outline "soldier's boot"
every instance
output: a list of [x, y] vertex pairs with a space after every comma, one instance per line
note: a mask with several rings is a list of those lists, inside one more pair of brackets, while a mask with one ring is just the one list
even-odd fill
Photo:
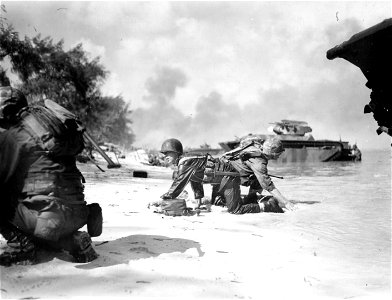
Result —
[[211, 204], [216, 206], [220, 206], [224, 207], [226, 204], [226, 202], [223, 196], [219, 195], [218, 195], [213, 199], [213, 203], [212, 201]]
[[75, 258], [76, 262], [83, 263], [89, 262], [94, 260], [99, 257], [98, 256], [98, 255], [93, 248], [92, 245], [91, 237], [90, 236], [87, 232], [77, 231], [72, 236], [72, 251], [70, 251], [70, 254]]
[[0, 265], [5, 266], [10, 266], [13, 264], [32, 264], [36, 262], [36, 246], [30, 237], [21, 232], [16, 228], [8, 228], [1, 228], [1, 233], [7, 241], [7, 248], [0, 256]]
[[263, 202], [264, 206], [264, 212], [282, 213], [284, 213], [283, 209], [280, 207], [278, 202], [275, 198], [271, 197], [268, 201]]
[[248, 195], [246, 195], [243, 199], [243, 204], [257, 203], [258, 202], [258, 198], [257, 191], [249, 191]]

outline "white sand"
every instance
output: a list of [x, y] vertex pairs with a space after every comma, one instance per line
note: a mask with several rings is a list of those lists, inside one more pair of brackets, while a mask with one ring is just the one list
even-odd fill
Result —
[[[87, 177], [86, 198], [89, 203], [97, 202], [101, 205], [104, 214], [103, 235], [92, 239], [100, 258], [90, 263], [73, 263], [71, 257], [65, 253], [40, 252], [40, 263], [30, 266], [1, 267], [1, 297], [30, 299], [43, 298], [84, 298], [90, 296], [102, 298], [121, 297], [143, 298], [150, 297], [187, 299], [191, 298], [290, 299], [342, 299], [346, 298], [365, 299], [386, 299], [386, 294], [364, 293], [353, 287], [347, 286], [330, 291], [330, 282], [334, 275], [334, 265], [326, 266], [329, 262], [310, 250], [309, 241], [282, 229], [280, 225], [283, 218], [295, 218], [296, 212], [281, 214], [253, 214], [234, 216], [219, 207], [213, 207], [212, 213], [202, 212], [200, 216], [168, 217], [147, 210], [147, 202], [159, 200], [159, 196], [168, 190], [171, 183], [171, 170], [129, 162], [120, 169], [106, 169], [104, 174], [94, 166], [82, 165], [81, 169]], [[131, 172], [136, 169], [148, 171], [150, 178], [134, 178]], [[205, 186], [206, 195], [210, 194], [210, 188]], [[318, 265], [323, 265], [323, 272], [318, 271]], [[193, 195], [189, 185], [186, 190]]]

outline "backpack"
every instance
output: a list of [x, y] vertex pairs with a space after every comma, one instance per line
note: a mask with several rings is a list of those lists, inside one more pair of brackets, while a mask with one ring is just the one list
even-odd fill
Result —
[[177, 199], [162, 200], [160, 207], [161, 206], [162, 213], [168, 216], [183, 216], [188, 215], [188, 210], [187, 208], [185, 199], [181, 199], [175, 198]]
[[37, 142], [40, 147], [47, 155], [51, 157], [74, 156], [82, 152], [84, 148], [84, 143], [83, 134], [84, 130], [81, 126], [75, 115], [74, 115], [56, 103], [50, 100], [45, 100], [45, 106], [31, 106], [24, 109], [20, 112], [21, 125]]
[[238, 147], [228, 152], [224, 153], [222, 157], [230, 161], [233, 160], [239, 159], [239, 158], [243, 161], [247, 160], [252, 157], [261, 157], [262, 150], [260, 148], [260, 153], [251, 153], [244, 151], [247, 148], [251, 146], [257, 144], [253, 141], [249, 142], [242, 146], [238, 146]]

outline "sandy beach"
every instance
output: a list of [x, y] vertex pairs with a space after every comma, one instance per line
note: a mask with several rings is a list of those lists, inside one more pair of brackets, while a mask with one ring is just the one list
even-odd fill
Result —
[[[37, 299], [42, 298], [83, 298], [91, 296], [95, 298], [124, 297], [140, 298], [153, 297], [161, 298], [252, 299], [386, 299], [388, 294], [367, 288], [363, 283], [336, 285], [336, 271], [341, 268], [327, 247], [321, 253], [306, 234], [293, 231], [283, 225], [300, 217], [301, 211], [314, 209], [314, 206], [298, 205], [297, 210], [283, 214], [264, 213], [234, 216], [228, 213], [224, 208], [213, 206], [211, 212], [202, 211], [199, 216], [168, 217], [151, 211], [147, 207], [149, 202], [159, 200], [159, 196], [166, 192], [171, 183], [171, 170], [124, 160], [120, 169], [107, 169], [105, 163], [100, 163], [105, 173], [92, 164], [80, 164], [80, 168], [86, 179], [85, 193], [87, 202], [97, 202], [102, 206], [104, 219], [102, 235], [93, 239], [94, 246], [99, 255], [99, 259], [87, 264], [74, 263], [71, 256], [64, 252], [48, 252], [40, 249], [38, 264], [26, 266], [1, 267], [1, 298]], [[148, 178], [133, 177], [134, 170], [148, 171]], [[205, 195], [210, 195], [211, 187], [205, 186]], [[187, 189], [192, 202], [192, 192], [189, 185]], [[2, 238], [1, 247], [6, 244]]]

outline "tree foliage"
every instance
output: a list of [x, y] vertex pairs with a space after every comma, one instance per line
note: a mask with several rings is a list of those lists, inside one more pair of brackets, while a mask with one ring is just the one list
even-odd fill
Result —
[[11, 64], [11, 71], [19, 76], [21, 83], [19, 87], [27, 96], [31, 103], [37, 103], [49, 98], [73, 112], [77, 114], [86, 127], [98, 141], [108, 141], [126, 146], [130, 146], [134, 138], [129, 126], [131, 122], [129, 118], [130, 114], [129, 108], [121, 96], [110, 97], [102, 95], [100, 89], [108, 74], [98, 57], [91, 60], [83, 49], [83, 45], [79, 44], [67, 51], [64, 50], [63, 40], [56, 43], [49, 37], [42, 38], [40, 34], [32, 38], [26, 37], [20, 40], [18, 32], [14, 31], [12, 25], [6, 25], [2, 22], [0, 30], [0, 62], [8, 57]]

